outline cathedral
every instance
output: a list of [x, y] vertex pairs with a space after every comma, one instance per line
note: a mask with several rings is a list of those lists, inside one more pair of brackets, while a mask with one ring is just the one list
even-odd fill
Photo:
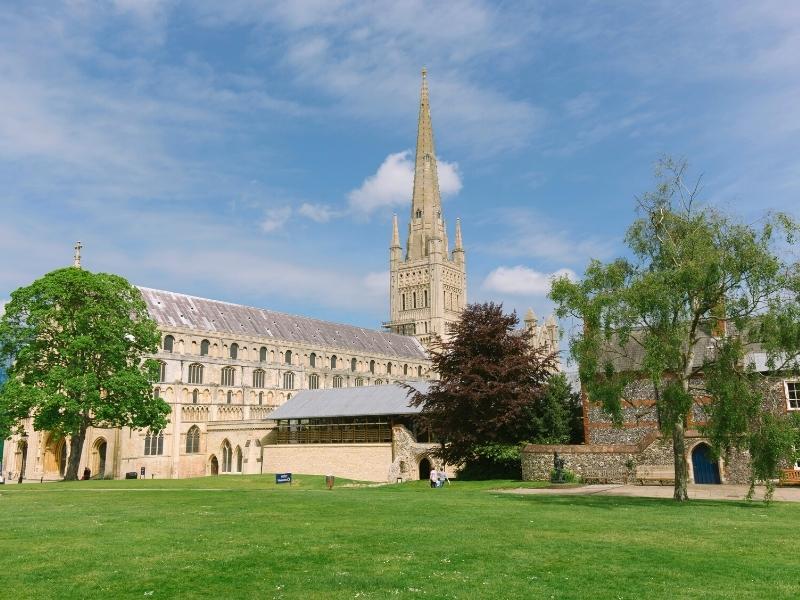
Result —
[[[88, 430], [79, 472], [87, 468], [93, 478], [178, 478], [222, 474], [294, 472], [329, 473], [356, 479], [391, 481], [421, 478], [432, 467], [428, 454], [434, 443], [422, 431], [416, 431], [412, 416], [419, 410], [408, 406], [404, 383], [421, 386], [434, 377], [427, 349], [435, 334], [446, 337], [448, 325], [456, 321], [467, 300], [465, 257], [460, 220], [456, 220], [452, 252], [441, 204], [427, 78], [423, 70], [418, 123], [414, 181], [405, 252], [401, 246], [397, 215], [393, 218], [390, 248], [390, 311], [381, 331], [143, 287], [139, 289], [162, 334], [162, 346], [153, 358], [160, 362], [160, 379], [153, 389], [172, 409], [167, 428], [159, 433], [128, 428]], [[59, 480], [65, 471], [69, 444], [25, 423], [26, 435], [14, 437], [5, 445], [3, 467], [8, 482]], [[524, 320], [539, 345], [555, 350], [559, 333], [552, 319], [540, 327], [531, 313]]]

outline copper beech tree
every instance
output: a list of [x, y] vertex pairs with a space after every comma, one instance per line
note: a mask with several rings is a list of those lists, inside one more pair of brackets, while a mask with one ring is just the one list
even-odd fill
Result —
[[3, 437], [20, 430], [24, 420], [31, 419], [34, 428], [51, 432], [55, 437], [69, 437], [69, 456], [64, 478], [76, 480], [87, 429], [91, 427], [120, 427], [147, 428], [157, 431], [165, 428], [171, 407], [153, 394], [152, 384], [158, 380], [159, 364], [146, 356], [157, 351], [160, 335], [156, 323], [151, 319], [139, 291], [119, 276], [70, 267], [51, 272], [27, 286], [14, 291], [0, 321], [0, 363], [8, 361], [8, 379], [0, 389], [0, 433]]
[[[468, 304], [457, 322], [451, 326], [446, 341], [439, 339], [432, 352], [433, 369], [440, 377], [432, 383], [427, 393], [412, 393], [412, 404], [423, 407], [420, 417], [442, 443], [436, 454], [449, 464], [461, 464], [474, 458], [479, 448], [490, 444], [515, 444], [536, 439], [539, 434], [537, 423], [550, 422], [540, 414], [549, 390], [548, 385], [556, 365], [556, 356], [532, 345], [530, 333], [525, 329], [517, 330], [518, 319], [516, 314], [504, 314], [501, 304]], [[564, 442], [569, 438], [569, 419], [565, 410], [563, 419], [558, 420]]]
[[[768, 498], [781, 463], [792, 459], [793, 423], [785, 413], [764, 409], [770, 374], [796, 373], [800, 364], [800, 265], [788, 261], [798, 228], [787, 215], [767, 215], [754, 226], [736, 220], [714, 208], [697, 202], [698, 187], [684, 184], [685, 165], [665, 159], [656, 173], [662, 178], [656, 190], [639, 198], [639, 214], [626, 233], [630, 256], [605, 264], [592, 260], [580, 282], [562, 278], [553, 282], [551, 293], [560, 317], [572, 316], [583, 322], [583, 331], [571, 339], [571, 351], [578, 363], [581, 381], [591, 400], [600, 403], [617, 424], [622, 424], [626, 385], [642, 377], [651, 384], [660, 431], [674, 446], [675, 500], [687, 501], [688, 468], [684, 435], [692, 412], [701, 398], [705, 420], [702, 430], [720, 455], [734, 448], [748, 451], [751, 458], [751, 493], [756, 479], [768, 483]], [[765, 357], [766, 371], [755, 368], [754, 352]]]

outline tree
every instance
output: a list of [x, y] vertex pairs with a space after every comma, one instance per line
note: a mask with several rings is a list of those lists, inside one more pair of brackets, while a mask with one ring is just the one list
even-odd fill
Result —
[[101, 273], [94, 274], [79, 268], [71, 267], [51, 272], [29, 285], [13, 292], [0, 321], [0, 363], [8, 360], [8, 379], [0, 390], [0, 435], [6, 437], [14, 430], [22, 432], [22, 420], [31, 418], [34, 429], [48, 431], [59, 437], [70, 437], [70, 451], [65, 479], [76, 480], [87, 427], [129, 427], [162, 430], [166, 425], [170, 406], [153, 394], [152, 384], [158, 380], [159, 366], [155, 360], [143, 358], [158, 349], [160, 335], [155, 322], [150, 318], [140, 292], [119, 276]]
[[476, 456], [476, 449], [489, 444], [515, 444], [532, 439], [536, 434], [537, 402], [545, 397], [549, 379], [555, 368], [555, 356], [532, 346], [528, 330], [514, 330], [518, 322], [517, 314], [505, 315], [500, 304], [488, 303], [467, 305], [460, 319], [452, 328], [446, 341], [438, 341], [432, 353], [433, 368], [440, 376], [424, 395], [412, 389], [412, 404], [422, 407], [421, 418], [442, 443], [437, 455], [450, 464], [460, 464]]
[[604, 264], [593, 259], [580, 283], [563, 278], [554, 281], [550, 296], [558, 304], [558, 316], [573, 316], [583, 321], [583, 333], [571, 339], [571, 352], [579, 363], [580, 378], [591, 400], [600, 402], [617, 424], [621, 424], [625, 387], [637, 377], [646, 377], [653, 386], [660, 431], [673, 440], [675, 477], [674, 499], [687, 501], [688, 466], [685, 456], [685, 429], [696, 398], [705, 398], [706, 431], [717, 454], [737, 448], [750, 450], [753, 482], [773, 478], [790, 451], [789, 420], [783, 415], [764, 412], [765, 381], [746, 357], [753, 351], [764, 352], [771, 371], [797, 370], [800, 347], [800, 268], [781, 259], [783, 242], [793, 243], [797, 227], [786, 215], [766, 216], [758, 228], [740, 222], [697, 200], [699, 185], [689, 188], [684, 183], [685, 164], [664, 159], [656, 173], [662, 178], [657, 188], [639, 199], [639, 215], [627, 231], [626, 240], [632, 256]]

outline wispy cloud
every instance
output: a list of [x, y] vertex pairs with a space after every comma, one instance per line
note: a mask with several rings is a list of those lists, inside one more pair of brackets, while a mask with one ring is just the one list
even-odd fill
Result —
[[482, 284], [482, 288], [489, 292], [495, 292], [503, 295], [526, 296], [546, 296], [549, 292], [552, 281], [556, 278], [565, 276], [572, 280], [576, 280], [576, 274], [572, 270], [564, 268], [551, 273], [543, 273], [522, 265], [509, 267], [501, 266], [493, 270], [485, 279]]
[[292, 213], [292, 209], [291, 206], [283, 206], [279, 207], [267, 209], [263, 218], [260, 224], [261, 229], [266, 233], [270, 233], [281, 230], [287, 223]]

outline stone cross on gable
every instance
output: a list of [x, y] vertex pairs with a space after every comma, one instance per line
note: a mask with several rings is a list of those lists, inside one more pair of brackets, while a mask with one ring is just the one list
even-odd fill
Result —
[[81, 250], [83, 246], [80, 241], [77, 241], [74, 247], [74, 257], [73, 266], [81, 269]]

